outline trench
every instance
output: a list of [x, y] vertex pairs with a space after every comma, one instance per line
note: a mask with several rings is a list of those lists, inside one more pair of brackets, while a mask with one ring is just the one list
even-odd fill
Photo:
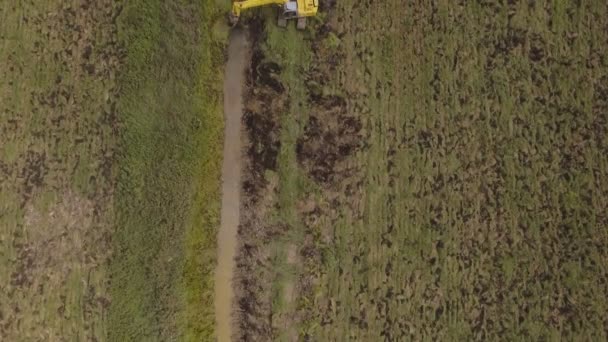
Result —
[[233, 334], [232, 314], [234, 291], [232, 282], [237, 244], [237, 232], [239, 220], [241, 177], [241, 131], [243, 108], [242, 96], [247, 58], [249, 50], [245, 33], [239, 30], [233, 30], [230, 35], [228, 50], [228, 57], [225, 69], [224, 86], [224, 103], [225, 131], [222, 172], [222, 193], [221, 222], [217, 240], [218, 258], [215, 279], [215, 296], [216, 334], [218, 342], [230, 341]]

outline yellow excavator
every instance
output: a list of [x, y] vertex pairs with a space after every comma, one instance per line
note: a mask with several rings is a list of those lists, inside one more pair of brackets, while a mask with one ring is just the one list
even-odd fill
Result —
[[287, 27], [287, 20], [296, 19], [297, 23], [296, 27], [301, 30], [306, 27], [306, 21], [307, 17], [311, 17], [316, 15], [318, 10], [318, 0], [240, 0], [235, 0], [233, 3], [232, 10], [230, 16], [230, 21], [233, 26], [239, 21], [241, 11], [246, 9], [269, 5], [276, 5], [280, 7], [280, 10], [278, 20], [278, 26], [283, 27]]

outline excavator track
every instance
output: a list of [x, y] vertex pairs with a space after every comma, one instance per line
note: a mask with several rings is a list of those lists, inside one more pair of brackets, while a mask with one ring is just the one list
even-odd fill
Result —
[[297, 19], [297, 26], [296, 26], [298, 30], [304, 30], [306, 27], [307, 20], [306, 17], [302, 17]]
[[287, 19], [281, 14], [279, 14], [277, 22], [277, 25], [282, 28], [286, 28], [287, 26]]

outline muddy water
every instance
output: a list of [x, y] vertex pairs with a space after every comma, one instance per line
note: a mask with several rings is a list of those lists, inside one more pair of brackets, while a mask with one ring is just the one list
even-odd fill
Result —
[[242, 99], [242, 90], [244, 82], [244, 72], [247, 61], [248, 49], [246, 38], [242, 31], [234, 30], [230, 36], [228, 52], [228, 59], [225, 70], [224, 93], [225, 139], [224, 145], [222, 173], [222, 194], [221, 225], [218, 235], [218, 262], [215, 280], [215, 303], [217, 342], [230, 341], [232, 333], [232, 302], [233, 294], [232, 279], [237, 242], [237, 230], [239, 218], [241, 164], [241, 121], [243, 108]]

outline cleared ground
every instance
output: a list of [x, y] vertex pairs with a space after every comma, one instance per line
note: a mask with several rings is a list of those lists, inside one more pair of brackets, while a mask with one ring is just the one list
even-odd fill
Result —
[[359, 340], [363, 341], [423, 339], [462, 340], [531, 339], [602, 340], [607, 338], [608, 245], [608, 143], [605, 138], [608, 130], [608, 9], [605, 2], [452, 2], [414, 2], [390, 1], [326, 1], [318, 23], [305, 33], [277, 30], [270, 11], [268, 22], [251, 24], [261, 47], [253, 55], [245, 117], [250, 147], [245, 177], [239, 267], [241, 337], [246, 340], [291, 340], [296, 338], [325, 341]]

